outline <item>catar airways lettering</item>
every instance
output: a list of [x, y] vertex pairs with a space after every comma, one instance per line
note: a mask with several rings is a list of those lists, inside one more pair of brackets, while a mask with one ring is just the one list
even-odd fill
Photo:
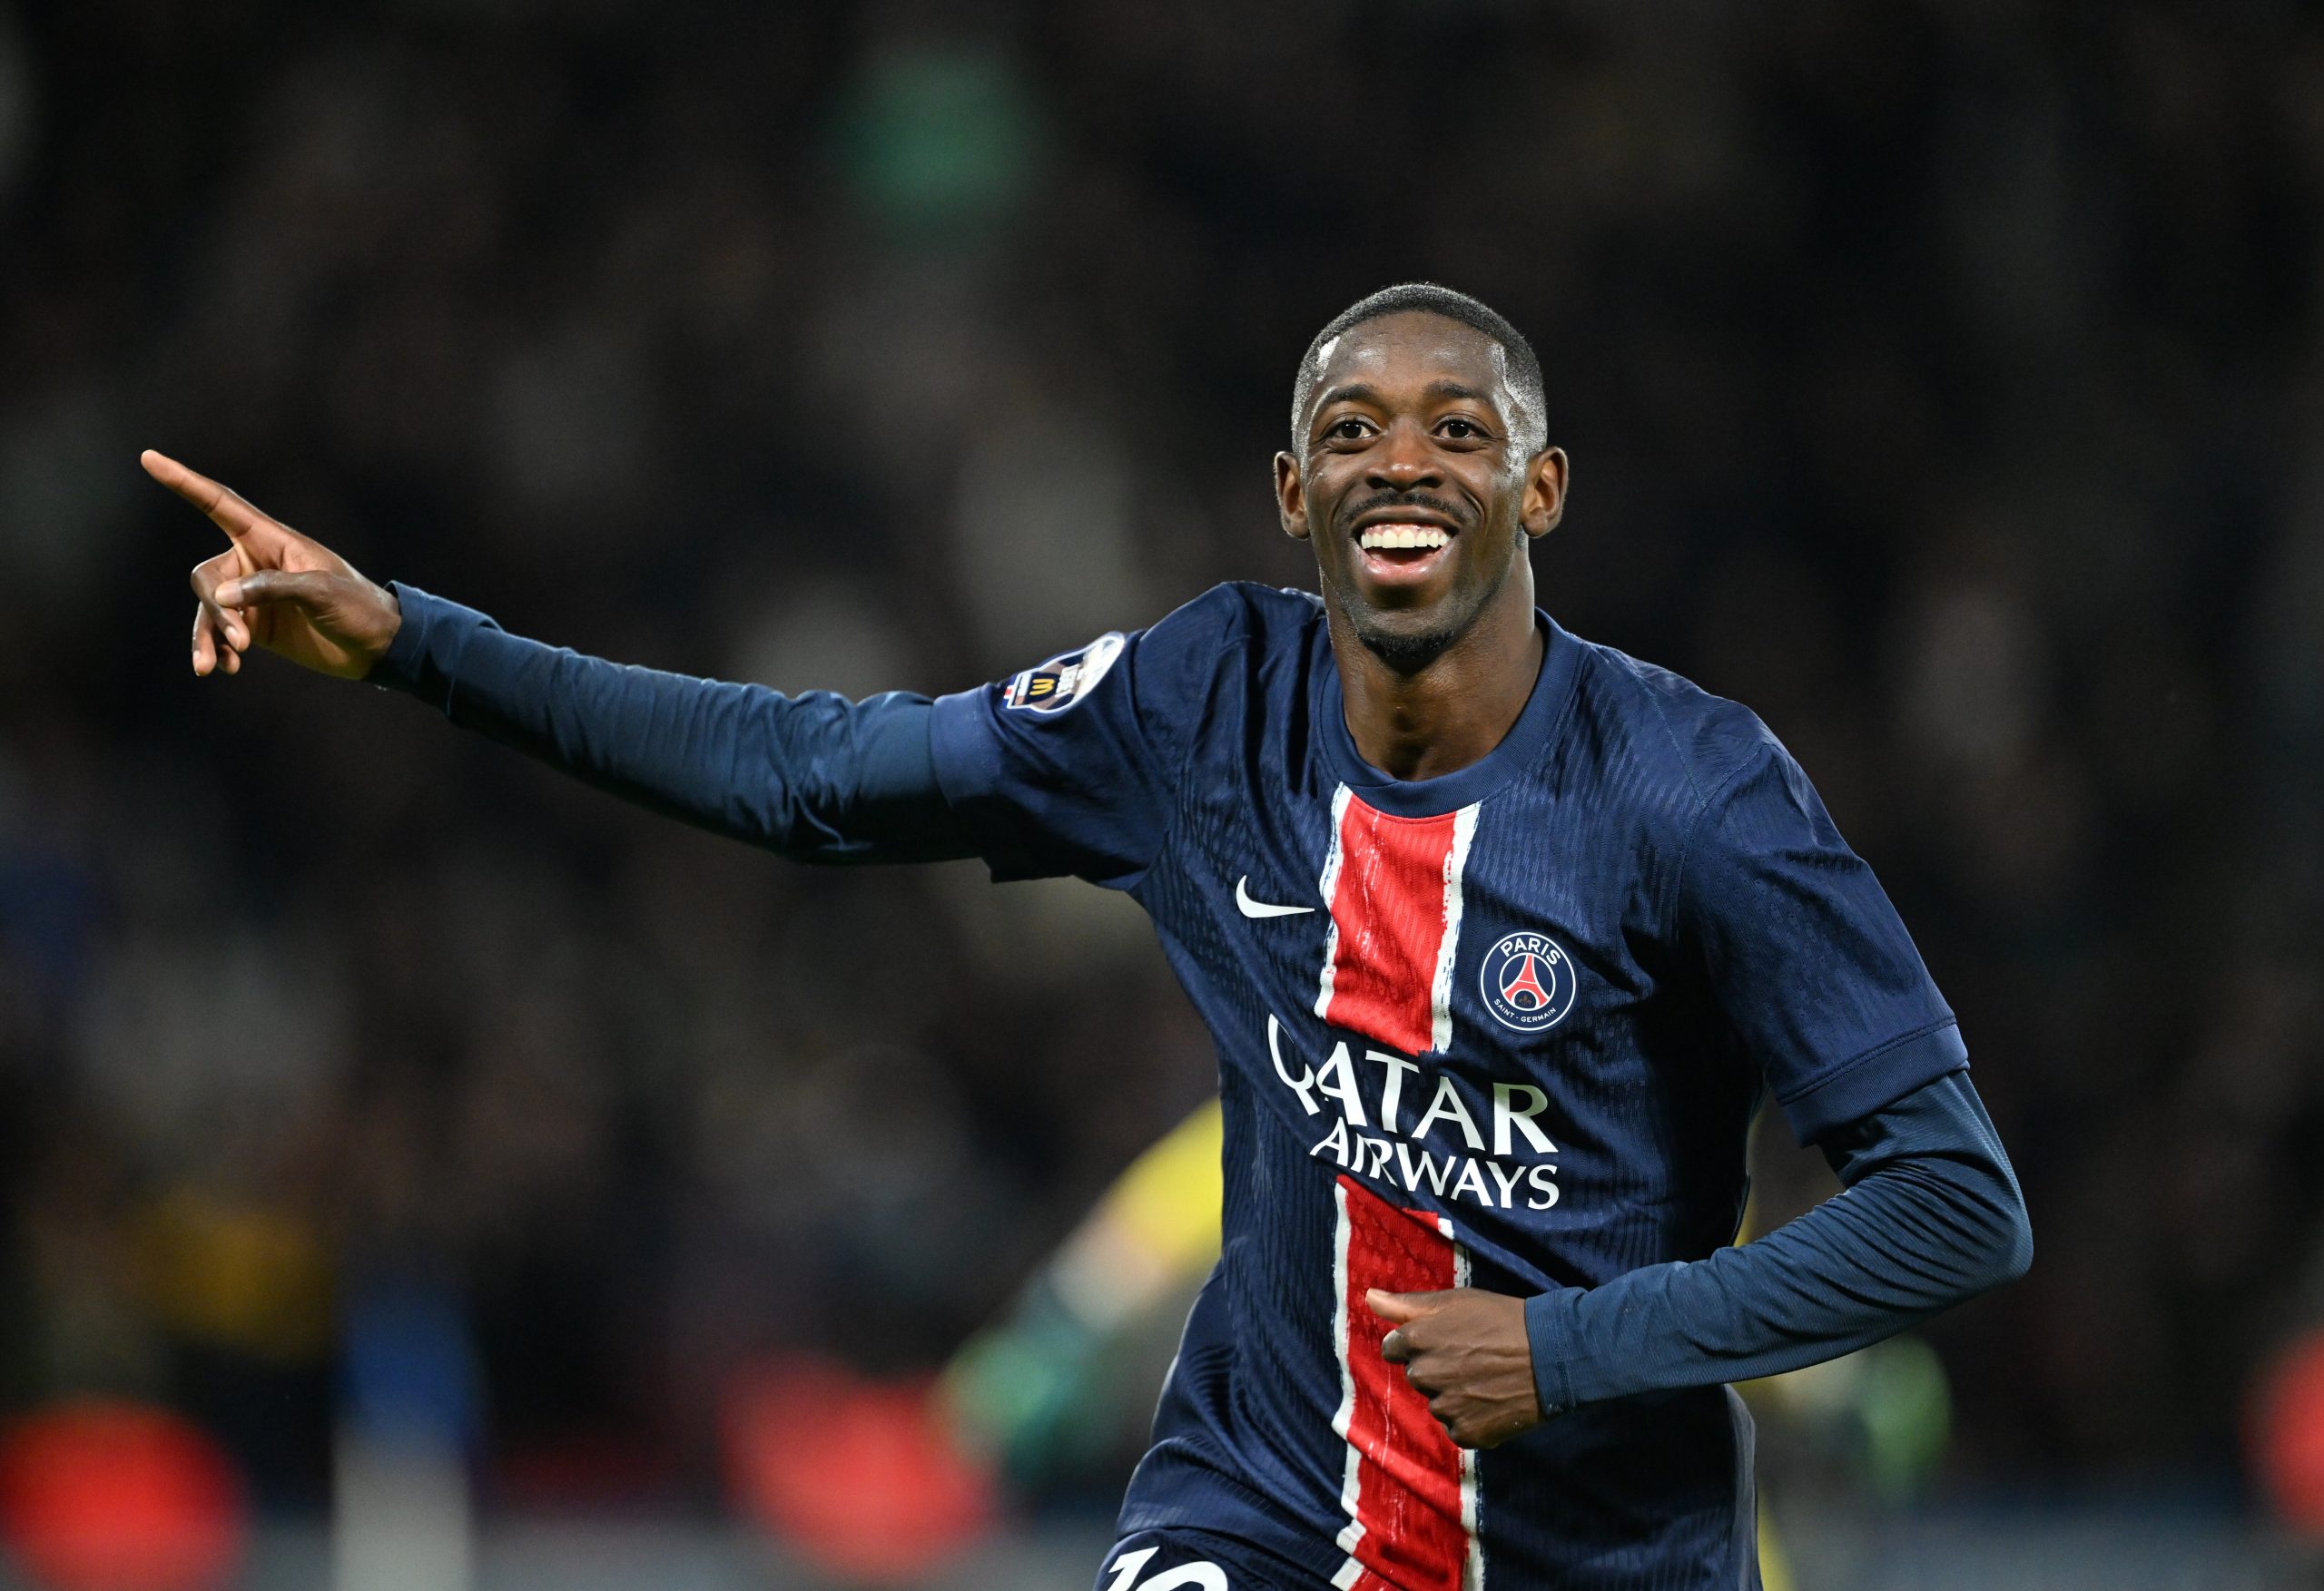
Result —
[[[1286, 1063], [1278, 1019], [1268, 1014], [1267, 1040], [1274, 1070], [1310, 1115], [1324, 1115], [1324, 1099], [1337, 1106], [1333, 1127], [1309, 1152], [1358, 1174], [1448, 1200], [1467, 1199], [1489, 1208], [1547, 1210], [1560, 1199], [1554, 1165], [1543, 1163], [1508, 1164], [1520, 1139], [1536, 1155], [1556, 1155], [1557, 1147], [1534, 1119], [1549, 1104], [1544, 1090], [1526, 1083], [1492, 1083], [1486, 1129], [1449, 1074], [1437, 1074], [1431, 1089], [1426, 1068], [1403, 1056], [1366, 1048], [1362, 1061], [1380, 1066], [1376, 1125], [1358, 1085], [1357, 1063], [1349, 1043], [1340, 1040], [1320, 1067]], [[1403, 1125], [1409, 1096], [1422, 1103], [1411, 1127]], [[1434, 1135], [1445, 1152], [1441, 1155], [1420, 1142]], [[1452, 1148], [1455, 1137], [1470, 1154]]]

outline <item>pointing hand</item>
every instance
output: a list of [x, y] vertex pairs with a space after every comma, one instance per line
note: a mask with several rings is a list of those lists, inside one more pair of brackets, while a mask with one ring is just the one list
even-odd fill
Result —
[[341, 678], [360, 679], [386, 652], [401, 624], [400, 610], [392, 593], [367, 579], [336, 554], [260, 511], [225, 486], [155, 451], [141, 454], [141, 464], [153, 477], [208, 515], [228, 536], [229, 549], [195, 565], [189, 579], [198, 601], [192, 633], [192, 662], [194, 673], [239, 673], [242, 653], [254, 645], [278, 653], [304, 667]]

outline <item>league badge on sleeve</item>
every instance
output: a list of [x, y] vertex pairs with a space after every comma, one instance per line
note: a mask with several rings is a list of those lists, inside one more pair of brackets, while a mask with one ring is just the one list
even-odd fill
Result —
[[1526, 1034], [1545, 1030], [1562, 1019], [1572, 1007], [1578, 983], [1571, 958], [1554, 940], [1540, 933], [1521, 932], [1505, 936], [1486, 953], [1481, 973], [1481, 994], [1487, 1007], [1503, 1026]]
[[1063, 712], [1093, 689], [1118, 660], [1127, 644], [1124, 635], [1111, 632], [1087, 645], [1014, 675], [1003, 689], [1004, 707], [1046, 713]]

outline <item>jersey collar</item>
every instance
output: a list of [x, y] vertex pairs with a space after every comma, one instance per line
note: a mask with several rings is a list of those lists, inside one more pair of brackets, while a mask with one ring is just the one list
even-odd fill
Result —
[[1499, 744], [1476, 762], [1439, 778], [1401, 781], [1362, 760], [1346, 725], [1341, 679], [1331, 650], [1327, 624], [1316, 624], [1310, 702], [1324, 761], [1331, 772], [1376, 810], [1400, 817], [1437, 817], [1476, 802], [1503, 784], [1531, 769], [1558, 732], [1572, 698], [1578, 672], [1580, 643], [1560, 628], [1545, 611], [1536, 608], [1536, 619], [1545, 636], [1544, 656], [1534, 686], [1518, 719]]

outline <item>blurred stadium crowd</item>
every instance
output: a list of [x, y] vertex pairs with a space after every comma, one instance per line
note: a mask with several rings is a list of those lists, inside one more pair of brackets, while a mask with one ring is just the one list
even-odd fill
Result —
[[[428, 1419], [473, 1446], [497, 1499], [683, 1501], [712, 1488], [722, 1390], [769, 1352], [815, 1351], [881, 1373], [933, 1366], [999, 1306], [1120, 1165], [1209, 1090], [1211, 1059], [1133, 908], [1074, 885], [987, 888], [975, 866], [843, 877], [793, 869], [618, 808], [376, 693], [261, 665], [233, 682], [190, 677], [182, 575], [212, 538], [135, 469], [138, 447], [163, 447], [388, 576], [480, 605], [514, 629], [626, 660], [796, 688], [953, 690], [1162, 612], [1221, 577], [1309, 584], [1305, 551], [1276, 535], [1267, 482], [1297, 350], [1332, 311], [1388, 280], [1437, 277], [1502, 308], [1541, 349], [1576, 496], [1536, 568], [1560, 620], [1758, 707], [1884, 877], [1957, 1010], [2040, 1234], [2034, 1276], [1930, 1332], [1958, 1388], [1949, 1485], [2235, 1484], [2245, 1389], [2280, 1341], [2324, 1315], [2324, 24], [2298, 5], [1386, 4], [763, 6], [631, 0], [84, 0], [0, 9], [0, 1393], [15, 1410], [94, 1390], [173, 1405], [219, 1434], [272, 1504], [319, 1502], [330, 1429], [347, 1418]], [[1778, 1211], [1820, 1192], [1820, 1164], [1769, 1140], [1761, 1197]]]

